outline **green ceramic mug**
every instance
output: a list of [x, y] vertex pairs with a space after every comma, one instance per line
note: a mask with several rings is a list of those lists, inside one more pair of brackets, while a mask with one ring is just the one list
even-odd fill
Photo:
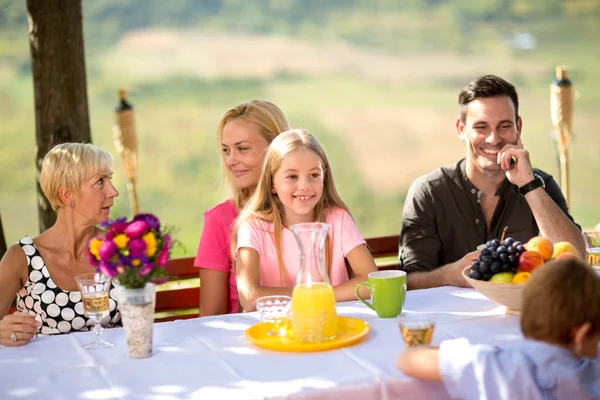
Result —
[[[368, 282], [362, 282], [357, 285], [355, 292], [358, 299], [367, 306], [375, 311], [380, 318], [393, 318], [398, 316], [402, 311], [406, 295], [407, 283], [406, 272], [397, 270], [386, 270], [374, 272], [368, 274]], [[359, 295], [359, 286], [367, 286], [371, 294], [372, 303], [367, 302]]]

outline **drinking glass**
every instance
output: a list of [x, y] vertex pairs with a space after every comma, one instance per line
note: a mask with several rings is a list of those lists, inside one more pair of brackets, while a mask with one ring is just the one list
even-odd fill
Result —
[[102, 349], [113, 347], [116, 344], [101, 340], [101, 336], [103, 329], [100, 323], [101, 319], [109, 314], [109, 292], [111, 284], [111, 278], [101, 273], [87, 273], [76, 276], [76, 280], [81, 292], [85, 315], [89, 318], [93, 318], [95, 321], [94, 331], [96, 335], [96, 340], [85, 345], [84, 348], [89, 350]]
[[285, 296], [274, 295], [258, 298], [256, 301], [256, 308], [260, 316], [261, 322], [269, 324], [271, 328], [267, 331], [267, 335], [272, 336], [285, 336], [290, 322], [289, 316], [291, 304], [291, 297]]
[[401, 314], [398, 318], [399, 327], [406, 347], [412, 347], [428, 345], [431, 343], [434, 331], [435, 323], [435, 319], [433, 315], [427, 314]]

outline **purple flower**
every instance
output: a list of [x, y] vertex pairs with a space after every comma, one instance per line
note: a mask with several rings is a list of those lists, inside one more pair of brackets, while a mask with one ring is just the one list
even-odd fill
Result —
[[126, 217], [123, 217], [112, 220], [104, 221], [103, 221], [99, 224], [103, 227], [107, 228], [111, 228], [116, 224], [125, 222], [127, 218]]
[[125, 229], [124, 233], [130, 238], [137, 238], [143, 236], [146, 232], [148, 228], [148, 224], [144, 221], [140, 220], [136, 221], [134, 221], [128, 224], [128, 225]]
[[122, 255], [123, 254], [118, 253], [118, 263], [122, 265], [129, 265], [130, 261], [131, 261], [131, 257]]
[[149, 274], [154, 269], [154, 265], [152, 264], [144, 264], [140, 270], [139, 273], [139, 275], [143, 277]]
[[150, 229], [156, 231], [157, 233], [160, 229], [160, 222], [158, 218], [152, 214], [137, 214], [133, 219], [133, 221], [142, 221], [146, 222], [146, 223]]
[[164, 267], [167, 263], [169, 258], [169, 255], [168, 248], [165, 246], [164, 245], [162, 249], [157, 257], [156, 262], [160, 267]]
[[108, 261], [112, 259], [117, 250], [116, 244], [111, 240], [105, 240], [101, 245], [99, 249], [99, 255], [101, 260], [104, 261]]
[[106, 275], [110, 277], [114, 277], [115, 276], [117, 271], [116, 270], [112, 265], [103, 261], [100, 261], [98, 268], [99, 271]]
[[128, 246], [130, 251], [130, 256], [136, 258], [138, 258], [144, 256], [146, 251], [146, 244], [144, 240], [140, 238], [133, 238], [128, 242]]

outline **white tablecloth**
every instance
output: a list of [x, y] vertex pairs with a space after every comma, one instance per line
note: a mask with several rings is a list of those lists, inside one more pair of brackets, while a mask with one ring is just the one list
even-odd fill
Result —
[[[338, 304], [338, 314], [360, 318], [368, 322], [373, 330], [365, 340], [353, 346], [328, 352], [299, 354], [274, 352], [256, 347], [245, 340], [244, 331], [259, 320], [256, 313], [241, 314], [183, 320], [154, 325], [154, 354], [150, 359], [134, 360], [128, 358], [124, 331], [120, 328], [103, 331], [104, 339], [114, 342], [117, 346], [106, 350], [87, 351], [81, 347], [95, 338], [92, 332], [37, 338], [26, 346], [17, 348], [0, 347], [0, 399], [233, 399], [291, 398], [296, 399], [385, 399], [448, 398], [441, 383], [424, 382], [407, 377], [396, 369], [396, 358], [404, 348], [396, 319], [382, 319], [358, 301]], [[408, 292], [404, 312], [434, 313], [437, 317], [433, 345], [450, 338], [467, 337], [474, 342], [502, 345], [522, 339], [518, 317], [504, 314], [505, 309], [492, 302], [472, 289], [441, 288]]]

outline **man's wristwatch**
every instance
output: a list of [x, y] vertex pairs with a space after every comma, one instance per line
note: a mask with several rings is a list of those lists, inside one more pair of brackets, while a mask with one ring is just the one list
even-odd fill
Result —
[[521, 195], [524, 196], [531, 191], [540, 187], [546, 188], [545, 187], [545, 182], [543, 178], [538, 174], [534, 172], [534, 179], [528, 183], [520, 187], [519, 188], [518, 190]]

